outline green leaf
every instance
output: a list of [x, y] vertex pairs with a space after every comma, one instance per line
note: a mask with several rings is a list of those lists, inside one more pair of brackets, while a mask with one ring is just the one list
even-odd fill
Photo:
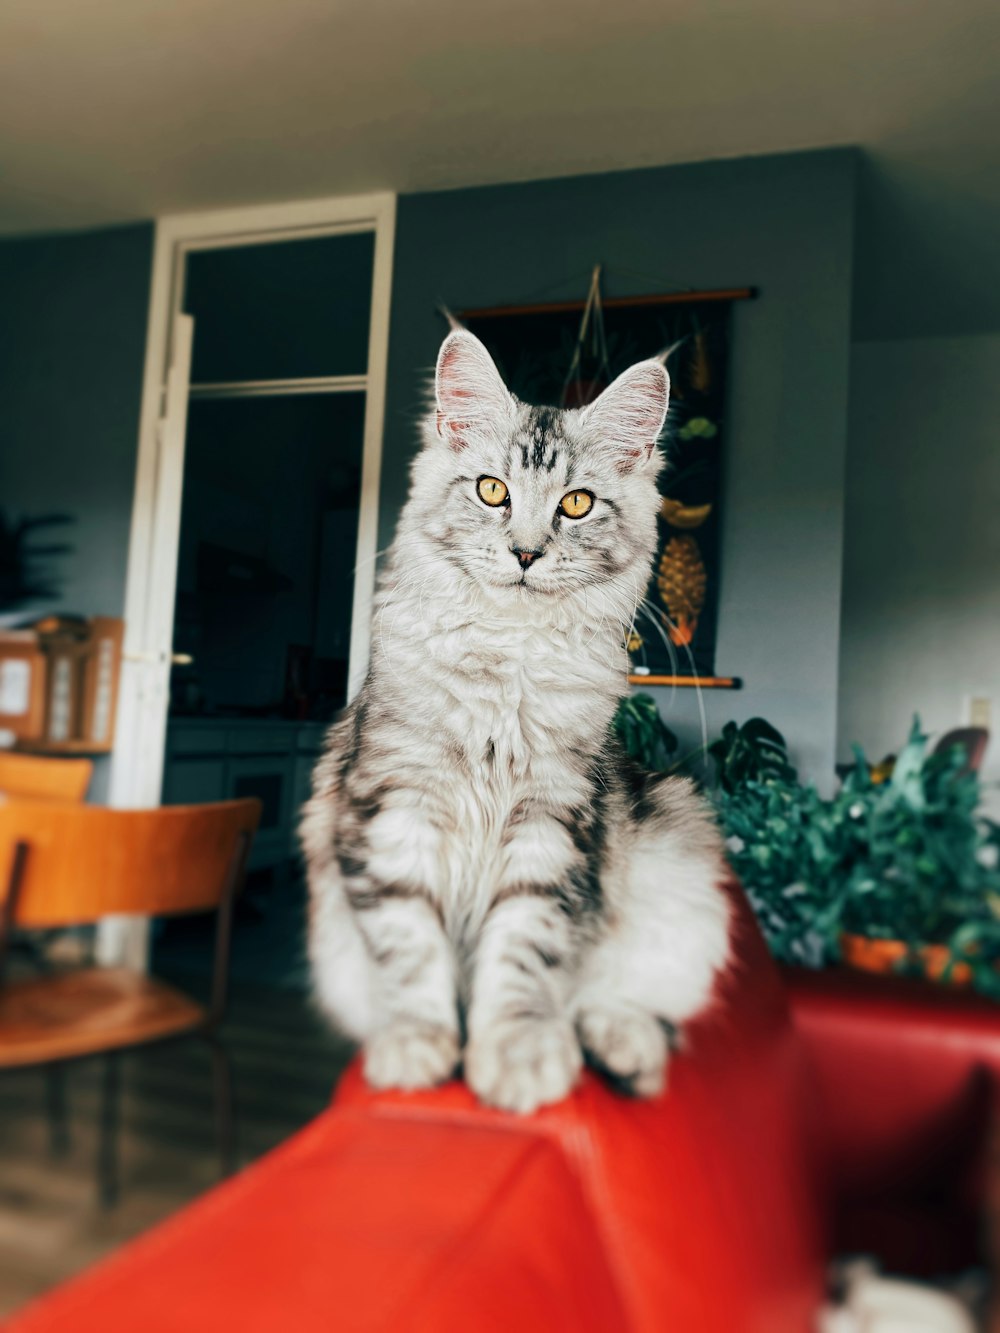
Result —
[[977, 815], [981, 789], [976, 774], [964, 774], [950, 756], [930, 755], [917, 719], [889, 782], [873, 785], [863, 751], [855, 748], [855, 765], [837, 793], [826, 799], [798, 780], [782, 746], [771, 743], [769, 724], [751, 719], [755, 725], [728, 723], [710, 749], [719, 780], [715, 798], [733, 868], [740, 874], [775, 955], [816, 965], [837, 957], [841, 932], [853, 931], [879, 938], [905, 940], [915, 951], [924, 943], [943, 943], [972, 968], [974, 986], [1000, 1000], [1000, 828]]

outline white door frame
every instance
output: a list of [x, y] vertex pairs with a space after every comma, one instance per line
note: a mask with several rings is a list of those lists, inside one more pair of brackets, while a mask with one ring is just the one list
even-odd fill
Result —
[[[165, 639], [164, 625], [172, 625], [176, 584], [162, 572], [176, 570], [185, 430], [176, 428], [179, 390], [176, 381], [170, 394], [171, 362], [183, 294], [185, 259], [190, 250], [372, 231], [375, 239], [367, 371], [355, 387], [366, 392], [359, 518], [349, 657], [349, 698], [358, 691], [367, 671], [375, 574], [396, 199], [395, 194], [381, 193], [166, 216], [156, 222], [141, 413], [125, 594], [125, 637], [118, 724], [110, 777], [110, 804], [119, 807], [157, 806], [160, 801], [164, 762], [167, 689], [172, 644]], [[100, 960], [143, 965], [147, 950], [146, 923], [119, 919], [106, 922], [99, 933]], [[331, 318], [336, 294], [331, 293]]]

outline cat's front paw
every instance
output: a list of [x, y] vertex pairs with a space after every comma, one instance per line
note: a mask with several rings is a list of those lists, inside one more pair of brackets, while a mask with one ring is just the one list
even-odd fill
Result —
[[364, 1045], [363, 1065], [366, 1079], [371, 1086], [381, 1089], [394, 1088], [411, 1090], [432, 1087], [445, 1081], [453, 1074], [458, 1064], [460, 1052], [457, 1034], [443, 1027], [415, 1022], [396, 1022], [373, 1034]]
[[504, 1110], [527, 1114], [542, 1105], [561, 1100], [572, 1090], [582, 1066], [582, 1053], [571, 1024], [563, 1019], [522, 1019], [496, 1024], [475, 1035], [467, 1047], [465, 1057], [465, 1077], [470, 1087], [483, 1102]]
[[586, 1052], [599, 1067], [637, 1096], [654, 1096], [664, 1088], [668, 1050], [667, 1037], [659, 1021], [651, 1014], [643, 1010], [611, 1006], [595, 1006], [583, 1010], [578, 1016], [580, 1039]]

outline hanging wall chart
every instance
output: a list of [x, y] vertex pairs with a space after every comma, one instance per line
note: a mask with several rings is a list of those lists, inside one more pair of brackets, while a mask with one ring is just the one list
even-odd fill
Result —
[[722, 482], [726, 435], [726, 388], [732, 303], [756, 296], [752, 288], [601, 298], [599, 267], [583, 300], [459, 311], [458, 319], [484, 342], [513, 393], [526, 402], [579, 407], [593, 401], [613, 379], [633, 362], [671, 350], [667, 363], [671, 378], [671, 406], [663, 442], [668, 462], [660, 477], [659, 540], [651, 578], [628, 645], [633, 682], [739, 687], [738, 677], [717, 675], [716, 648], [719, 599]]

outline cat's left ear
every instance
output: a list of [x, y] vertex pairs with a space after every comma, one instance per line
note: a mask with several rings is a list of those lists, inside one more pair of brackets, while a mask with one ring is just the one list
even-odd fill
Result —
[[452, 331], [443, 342], [438, 356], [435, 379], [438, 435], [458, 451], [466, 445], [468, 433], [506, 419], [513, 401], [488, 352], [479, 339], [467, 330], [459, 328]]
[[583, 412], [583, 420], [589, 430], [598, 435], [603, 445], [617, 452], [619, 470], [627, 473], [642, 465], [650, 459], [665, 420], [669, 401], [669, 376], [661, 360], [650, 359], [636, 364], [625, 371]]

